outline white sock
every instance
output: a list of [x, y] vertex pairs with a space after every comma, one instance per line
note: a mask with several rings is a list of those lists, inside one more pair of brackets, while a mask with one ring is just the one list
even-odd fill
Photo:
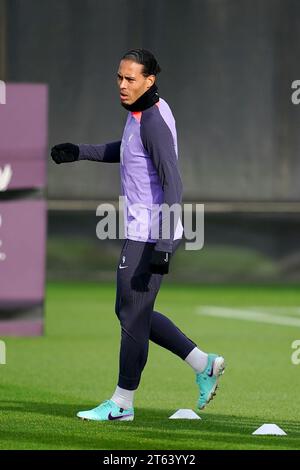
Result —
[[133, 407], [133, 403], [134, 395], [135, 390], [128, 390], [121, 388], [118, 385], [111, 399], [114, 403], [116, 403], [120, 408], [127, 409]]
[[200, 373], [204, 371], [207, 365], [208, 359], [208, 354], [205, 353], [196, 347], [195, 347], [184, 360], [193, 368], [196, 373]]

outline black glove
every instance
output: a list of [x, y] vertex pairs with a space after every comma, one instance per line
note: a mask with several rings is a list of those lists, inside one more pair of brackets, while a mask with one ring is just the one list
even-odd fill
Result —
[[64, 143], [56, 145], [51, 149], [51, 155], [54, 162], [58, 164], [66, 162], [73, 162], [78, 160], [79, 154], [79, 146], [71, 143]]
[[163, 251], [156, 251], [155, 248], [152, 252], [152, 254], [150, 262], [150, 270], [152, 273], [159, 274], [167, 274], [169, 271], [169, 265], [170, 261], [171, 253], [170, 253]]

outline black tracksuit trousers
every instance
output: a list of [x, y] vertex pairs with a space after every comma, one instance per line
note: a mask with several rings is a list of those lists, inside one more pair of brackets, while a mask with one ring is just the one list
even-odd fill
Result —
[[[197, 345], [187, 337], [165, 316], [154, 310], [155, 299], [159, 291], [163, 276], [159, 274], [152, 274], [149, 269], [151, 254], [155, 243], [136, 241], [126, 239], [123, 246], [117, 270], [117, 286], [115, 310], [121, 325], [121, 342], [118, 386], [128, 390], [134, 390], [138, 387], [143, 369], [147, 361], [149, 341], [150, 340], [177, 355], [184, 360]], [[175, 240], [173, 246], [173, 255], [179, 245], [182, 240]]]

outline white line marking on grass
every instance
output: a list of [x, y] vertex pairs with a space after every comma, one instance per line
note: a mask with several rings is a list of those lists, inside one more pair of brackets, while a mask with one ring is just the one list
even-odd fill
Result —
[[196, 308], [196, 312], [198, 315], [202, 315], [214, 317], [220, 317], [224, 318], [250, 321], [277, 325], [292, 326], [300, 327], [300, 319], [293, 317], [275, 315], [267, 313], [262, 312], [258, 312], [250, 310], [234, 308], [221, 307], [213, 306], [200, 306]]
[[296, 306], [249, 306], [248, 305], [247, 310], [253, 311], [257, 311], [278, 314], [276, 313], [286, 314], [288, 313], [294, 316], [299, 316], [300, 314], [300, 307]]

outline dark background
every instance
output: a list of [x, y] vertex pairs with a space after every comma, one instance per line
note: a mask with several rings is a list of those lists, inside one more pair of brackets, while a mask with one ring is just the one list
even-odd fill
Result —
[[[150, 49], [157, 57], [162, 69], [158, 82], [160, 94], [171, 105], [177, 124], [180, 164], [184, 186], [184, 202], [204, 202], [206, 209], [205, 246], [200, 252], [182, 255], [180, 262], [190, 269], [192, 281], [292, 281], [300, 279], [299, 247], [300, 209], [300, 140], [299, 127], [300, 107], [291, 103], [291, 83], [300, 77], [300, 2], [296, 0], [157, 0], [148, 1], [139, 0], [2, 0], [1, 66], [3, 79], [9, 82], [40, 82], [49, 84], [49, 147], [61, 141], [99, 143], [120, 139], [127, 113], [120, 107], [116, 84], [116, 73], [120, 58], [129, 48], [140, 47]], [[93, 276], [104, 276], [103, 248], [106, 244], [95, 239], [96, 205], [106, 200], [117, 201], [119, 194], [119, 166], [84, 162], [58, 167], [49, 160], [48, 171], [49, 229], [49, 275], [76, 275], [86, 269]], [[86, 250], [77, 261], [72, 240], [89, 250], [93, 247], [91, 257], [96, 264], [89, 264]], [[119, 242], [107, 242], [110, 259], [116, 262]], [[69, 265], [60, 251], [67, 239], [70, 248]], [[179, 261], [174, 260], [174, 276], [180, 278]], [[115, 265], [108, 261], [107, 270], [112, 273]]]

